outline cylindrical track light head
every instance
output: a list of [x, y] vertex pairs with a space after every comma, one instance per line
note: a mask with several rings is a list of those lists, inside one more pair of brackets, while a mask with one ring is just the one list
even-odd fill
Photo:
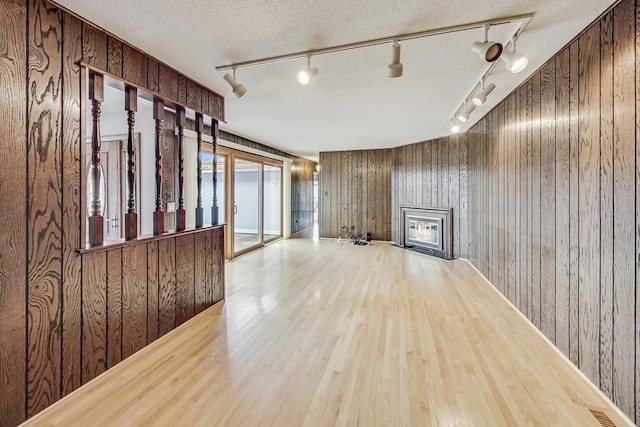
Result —
[[238, 98], [242, 97], [246, 92], [247, 91], [245, 87], [241, 84], [237, 83], [237, 81], [232, 76], [227, 73], [223, 76], [223, 78], [232, 88], [233, 94]]
[[477, 106], [479, 106], [483, 105], [486, 101], [488, 95], [495, 89], [495, 85], [491, 83], [485, 87], [485, 88], [473, 95], [471, 99], [473, 104]]
[[318, 68], [314, 67], [313, 68], [309, 68], [302, 70], [297, 73], [297, 80], [299, 84], [304, 86], [310, 83], [311, 81], [319, 72]]
[[477, 53], [480, 57], [482, 59], [490, 63], [495, 61], [500, 57], [503, 52], [503, 48], [502, 44], [493, 41], [481, 42], [475, 41], [472, 46], [471, 50]]
[[511, 52], [507, 50], [502, 54], [501, 58], [506, 64], [507, 69], [512, 73], [518, 73], [524, 70], [528, 63], [528, 59], [524, 55]]
[[454, 118], [451, 122], [451, 132], [452, 134], [456, 134], [459, 133], [460, 129], [460, 127], [458, 121], [455, 119]]
[[474, 104], [470, 104], [465, 110], [460, 112], [457, 116], [458, 121], [465, 123], [467, 122], [471, 113], [475, 110], [476, 106]]
[[392, 46], [392, 62], [388, 66], [388, 77], [392, 78], [396, 78], [402, 76], [403, 72], [403, 65], [400, 61], [400, 57], [401, 47], [395, 40]]

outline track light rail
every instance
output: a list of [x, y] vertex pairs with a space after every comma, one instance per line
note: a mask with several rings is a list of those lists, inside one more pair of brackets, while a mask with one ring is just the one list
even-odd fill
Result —
[[503, 18], [481, 21], [453, 26], [397, 35], [323, 48], [269, 57], [253, 60], [218, 66], [214, 67], [218, 71], [229, 70], [273, 63], [308, 57], [310, 55], [319, 55], [362, 48], [394, 42], [421, 38], [481, 28], [487, 25], [493, 26], [511, 23], [521, 21], [522, 24], [518, 32], [531, 20], [534, 14], [523, 14]]

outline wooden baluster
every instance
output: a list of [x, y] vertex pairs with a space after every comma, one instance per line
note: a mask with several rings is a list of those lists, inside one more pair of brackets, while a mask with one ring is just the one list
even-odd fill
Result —
[[218, 210], [217, 191], [217, 139], [219, 135], [219, 131], [218, 122], [216, 119], [212, 119], [212, 126], [211, 130], [213, 141], [213, 164], [212, 168], [213, 180], [213, 202], [211, 210], [211, 224], [216, 226], [219, 222]]
[[179, 195], [179, 204], [177, 212], [177, 219], [176, 230], [181, 231], [186, 229], [186, 212], [184, 206], [184, 128], [186, 123], [185, 108], [177, 106], [176, 111], [176, 124], [178, 127], [178, 173]]
[[137, 88], [127, 86], [125, 90], [125, 109], [127, 112], [128, 133], [127, 152], [127, 180], [128, 188], [127, 211], [125, 215], [125, 240], [137, 239], [137, 219], [135, 193], [135, 174], [136, 166], [135, 157], [134, 136], [135, 114], [137, 111]]
[[154, 102], [153, 117], [156, 123], [155, 147], [156, 163], [156, 204], [153, 219], [153, 223], [154, 235], [160, 235], [164, 233], [164, 217], [162, 191], [162, 133], [164, 113], [164, 102], [160, 99], [155, 99]]
[[100, 155], [101, 145], [100, 122], [101, 108], [101, 104], [104, 99], [104, 87], [103, 76], [94, 72], [90, 72], [89, 77], [89, 98], [92, 103], [92, 121], [91, 154], [91, 167], [90, 184], [92, 191], [92, 196], [88, 221], [89, 242], [90, 246], [102, 246], [104, 239], [104, 220], [102, 214], [102, 204], [101, 199], [103, 196], [101, 193], [102, 189], [100, 184], [102, 179], [102, 172]]
[[202, 137], [204, 129], [203, 115], [200, 113], [196, 113], [197, 150], [198, 155], [197, 160], [197, 195], [196, 218], [196, 228], [200, 228], [203, 227], [204, 219], [204, 212], [202, 204], [202, 194], [201, 190], [202, 184]]

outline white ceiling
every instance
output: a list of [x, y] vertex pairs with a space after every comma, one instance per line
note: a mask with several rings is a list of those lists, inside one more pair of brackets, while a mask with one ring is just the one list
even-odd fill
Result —
[[[320, 151], [384, 148], [432, 139], [449, 134], [448, 120], [488, 67], [469, 49], [472, 42], [483, 38], [482, 29], [401, 42], [404, 77], [393, 79], [386, 77], [386, 66], [391, 60], [390, 44], [312, 57], [312, 65], [319, 68], [320, 74], [305, 88], [297, 84], [295, 74], [307, 64], [305, 59], [238, 69], [237, 78], [248, 90], [244, 97], [236, 99], [215, 66], [413, 32], [528, 13], [535, 14], [518, 40], [517, 49], [530, 58], [528, 69], [514, 76], [499, 63], [488, 79], [497, 86], [486, 104], [475, 111], [465, 129], [471, 126], [534, 72], [612, 4], [615, 0], [460, 0], [438, 1], [412, 0], [295, 0], [220, 0], [216, 1], [190, 0], [103, 0], [98, 2], [81, 0], [57, 0], [58, 3], [187, 75], [226, 97], [226, 123], [220, 128], [297, 155], [314, 159]], [[491, 28], [490, 38], [505, 43], [515, 29], [514, 23]]]

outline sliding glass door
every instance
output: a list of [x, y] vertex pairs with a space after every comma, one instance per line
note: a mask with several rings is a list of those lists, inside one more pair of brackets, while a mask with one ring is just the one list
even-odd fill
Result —
[[262, 169], [263, 165], [257, 162], [234, 156], [234, 196], [233, 215], [234, 255], [237, 255], [253, 248], [259, 246], [263, 243], [262, 234], [262, 210], [261, 205]]
[[282, 236], [282, 167], [265, 163], [264, 165], [263, 190], [263, 208], [264, 216], [263, 227], [264, 241], [266, 242]]

